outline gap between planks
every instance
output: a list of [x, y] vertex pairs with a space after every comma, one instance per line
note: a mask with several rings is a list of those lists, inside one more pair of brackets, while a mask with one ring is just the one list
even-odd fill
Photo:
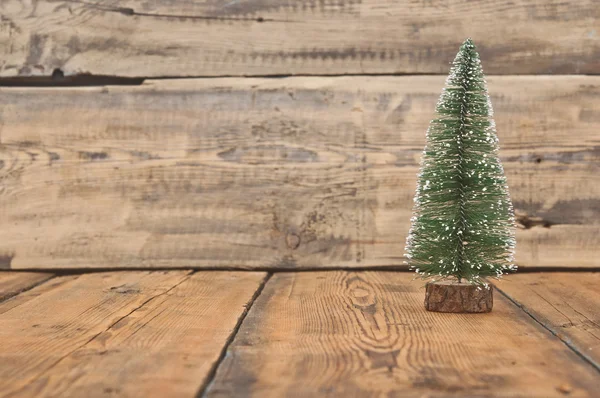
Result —
[[219, 367], [224, 359], [231, 345], [235, 339], [245, 320], [250, 310], [263, 291], [266, 285], [272, 276], [274, 274], [269, 272], [265, 276], [258, 287], [254, 294], [245, 307], [230, 335], [225, 342], [217, 359], [208, 373], [205, 381], [201, 386], [196, 394], [196, 398], [200, 398], [204, 397], [215, 378]]
[[[354, 272], [377, 271], [408, 272], [414, 272], [406, 266], [400, 265], [393, 265], [387, 266], [383, 265], [381, 266], [349, 267], [306, 267], [293, 269], [284, 267], [240, 267], [232, 266], [210, 267], [131, 267], [97, 268], [50, 268], [0, 269], [0, 274], [5, 273], [28, 273], [35, 272], [50, 273], [56, 276], [90, 274], [94, 273], [113, 272], [150, 271], [174, 271], [213, 272], [227, 272], [231, 271], [242, 272], [292, 273], [311, 272], [324, 272], [345, 271]], [[552, 273], [567, 272], [571, 273], [600, 272], [600, 267], [571, 267], [567, 266], [561, 267], [518, 266], [518, 273]]]
[[412, 76], [442, 76], [442, 74], [430, 73], [338, 73], [313, 75], [309, 74], [245, 74], [237, 75], [233, 74], [213, 75], [166, 76], [145, 76], [127, 77], [116, 75], [92, 75], [88, 74], [70, 75], [65, 76], [61, 69], [55, 69], [52, 75], [46, 76], [0, 77], [0, 87], [45, 87], [54, 88], [75, 87], [130, 86], [138, 86], [143, 85], [146, 81], [159, 80], [204, 79], [249, 78], [279, 79], [297, 77], [375, 77]]
[[[239, 74], [207, 75], [169, 76], [145, 76], [125, 77], [117, 75], [91, 75], [87, 74], [62, 76], [57, 79], [54, 75], [48, 76], [0, 77], [0, 87], [41, 87], [50, 88], [83, 87], [126, 86], [140, 86], [155, 80], [188, 80], [227, 79], [231, 78], [248, 79], [258, 78], [265, 79], [282, 79], [298, 77], [319, 78], [346, 77], [391, 77], [432, 76], [446, 76], [446, 74], [432, 73], [399, 73], [350, 73], [312, 74]], [[489, 77], [501, 76], [506, 77], [531, 76], [549, 76], [544, 74], [514, 74], [510, 75], [485, 75]], [[600, 76], [600, 74], [589, 73], [585, 74], [573, 74], [551, 75], [552, 76]], [[62, 70], [56, 69], [59, 71], [62, 75]]]
[[532, 312], [527, 309], [525, 305], [510, 296], [495, 284], [494, 285], [495, 289], [503, 296], [518, 308], [520, 309], [538, 324], [558, 339], [579, 357], [587, 363], [591, 365], [594, 369], [600, 373], [600, 364], [580, 350], [577, 346], [569, 341], [563, 334], [558, 332], [555, 328], [551, 327], [548, 323], [544, 322]]

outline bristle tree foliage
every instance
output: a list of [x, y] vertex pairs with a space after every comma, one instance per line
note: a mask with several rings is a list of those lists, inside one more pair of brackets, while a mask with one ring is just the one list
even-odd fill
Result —
[[406, 253], [408, 265], [423, 277], [437, 279], [455, 277], [460, 282], [466, 281], [487, 286], [482, 277], [500, 277], [504, 272], [515, 269], [513, 258], [515, 244], [514, 233], [514, 213], [503, 168], [498, 156], [498, 139], [496, 134], [492, 108], [478, 53], [471, 39], [467, 39], [461, 47], [453, 63], [443, 91], [436, 107], [437, 117], [431, 121], [427, 134], [427, 143], [422, 157], [411, 227], [407, 240]]

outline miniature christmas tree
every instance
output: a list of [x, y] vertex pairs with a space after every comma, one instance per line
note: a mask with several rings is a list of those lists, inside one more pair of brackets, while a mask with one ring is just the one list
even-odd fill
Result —
[[500, 277], [505, 271], [517, 269], [512, 263], [515, 243], [514, 234], [514, 216], [503, 168], [498, 157], [498, 139], [496, 135], [492, 108], [478, 53], [471, 39], [467, 39], [461, 47], [454, 61], [444, 89], [436, 107], [437, 118], [431, 121], [427, 134], [427, 143], [422, 158], [411, 228], [407, 239], [406, 256], [411, 267], [424, 278], [445, 279], [455, 277], [459, 283], [466, 282], [479, 288], [488, 286], [483, 277]]

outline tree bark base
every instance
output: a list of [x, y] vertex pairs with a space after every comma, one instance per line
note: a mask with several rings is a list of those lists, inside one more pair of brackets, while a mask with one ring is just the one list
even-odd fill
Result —
[[428, 283], [426, 286], [425, 307], [428, 311], [452, 313], [487, 313], [492, 311], [493, 303], [493, 286], [488, 284], [488, 288], [467, 283], [461, 283], [449, 281], [437, 281]]

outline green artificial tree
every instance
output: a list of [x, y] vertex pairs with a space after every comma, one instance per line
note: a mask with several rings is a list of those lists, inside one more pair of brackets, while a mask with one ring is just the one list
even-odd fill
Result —
[[471, 39], [467, 39], [462, 45], [454, 61], [444, 89], [436, 107], [437, 117], [431, 121], [427, 134], [427, 143], [423, 153], [415, 198], [414, 213], [406, 247], [407, 263], [423, 277], [435, 279], [455, 278], [460, 282], [488, 286], [483, 277], [500, 277], [504, 272], [515, 269], [513, 258], [515, 244], [514, 231], [514, 214], [502, 165], [498, 156], [498, 140], [493, 119], [493, 112], [479, 56]]

